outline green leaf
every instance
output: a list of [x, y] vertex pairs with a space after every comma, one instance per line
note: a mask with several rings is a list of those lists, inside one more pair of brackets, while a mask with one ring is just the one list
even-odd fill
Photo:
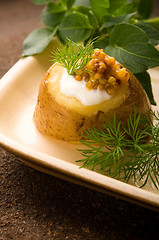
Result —
[[95, 29], [99, 27], [98, 21], [96, 17], [93, 13], [91, 9], [87, 7], [81, 6], [77, 7], [75, 10], [78, 12], [80, 12], [86, 15], [87, 15], [88, 18], [91, 25], [91, 27], [92, 25]]
[[22, 55], [24, 57], [37, 54], [42, 52], [48, 45], [52, 39], [56, 32], [56, 28], [55, 30], [47, 28], [40, 28], [35, 30], [30, 34], [28, 36], [24, 41], [24, 49]]
[[138, 22], [136, 25], [145, 31], [146, 33], [149, 38], [149, 39], [153, 45], [158, 45], [159, 43], [159, 31], [155, 28], [149, 24], [147, 23], [142, 22]]
[[138, 27], [134, 25], [126, 23], [120, 23], [122, 24], [115, 25], [115, 26], [110, 33], [110, 44], [107, 48], [106, 46], [105, 52], [110, 55], [115, 57], [116, 59], [133, 73], [145, 72], [147, 69], [155, 67], [159, 65], [159, 53], [151, 43], [150, 43], [148, 38], [145, 32]]
[[127, 0], [110, 0], [110, 2], [109, 0], [110, 4], [109, 8], [108, 13], [113, 13], [122, 6], [124, 6]]
[[71, 13], [66, 16], [63, 20], [59, 26], [59, 33], [62, 40], [65, 41], [67, 37], [68, 38], [75, 42], [78, 42], [83, 41], [89, 38], [91, 34], [92, 30], [92, 28], [89, 22], [88, 17], [81, 13], [77, 13], [79, 12], [75, 13]]
[[90, 0], [90, 5], [91, 3], [92, 10], [98, 18], [100, 18], [105, 15], [105, 12], [106, 14], [108, 7], [109, 9], [109, 0], [97, 0], [99, 1], [95, 0]]
[[63, 4], [55, 2], [49, 2], [47, 5], [46, 10], [47, 8], [47, 12], [52, 13], [57, 13], [66, 11], [66, 6]]
[[51, 1], [49, 0], [32, 0], [32, 2], [38, 5], [46, 4], [47, 3]]
[[107, 36], [103, 38], [98, 40], [99, 39], [96, 40], [94, 44], [94, 48], [105, 49], [109, 44], [109, 40], [108, 36]]
[[59, 2], [65, 5], [66, 5], [69, 0], [59, 0]]
[[70, 9], [72, 9], [70, 8], [74, 5], [75, 1], [76, 0], [68, 0], [66, 1], [67, 3], [67, 8]]
[[130, 2], [132, 3], [128, 3], [124, 5], [121, 5], [114, 13], [115, 16], [120, 16], [121, 15], [133, 13], [137, 11], [137, 2]]
[[55, 27], [60, 24], [60, 23], [62, 20], [64, 16], [66, 11], [62, 10], [64, 11], [57, 12], [53, 12], [52, 5], [48, 4], [42, 11], [41, 17], [42, 21], [46, 26], [54, 28]]
[[146, 19], [150, 17], [153, 9], [153, 0], [140, 0], [139, 2], [138, 11], [139, 15], [144, 19]]
[[149, 98], [150, 102], [152, 105], [156, 105], [156, 103], [153, 96], [151, 82], [150, 76], [148, 72], [142, 72], [144, 73], [135, 74], [136, 78], [138, 79], [145, 90]]
[[[74, 4], [74, 8], [75, 7], [81, 6], [90, 7], [90, 5], [89, 0], [76, 0]], [[69, 1], [70, 0], [68, 0], [68, 1]]]
[[103, 30], [105, 28], [111, 27], [115, 25], [123, 22], [128, 23], [134, 14], [135, 13], [130, 13], [132, 14], [123, 15], [115, 17], [110, 15], [106, 15], [102, 17], [101, 21], [102, 25], [100, 30]]

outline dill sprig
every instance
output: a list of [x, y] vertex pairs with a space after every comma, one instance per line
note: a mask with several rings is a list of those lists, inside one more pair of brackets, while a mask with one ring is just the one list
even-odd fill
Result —
[[85, 46], [83, 44], [79, 44], [74, 42], [69, 39], [68, 38], [66, 45], [59, 48], [58, 47], [54, 53], [53, 51], [54, 58], [54, 62], [57, 62], [67, 69], [68, 73], [68, 74], [73, 75], [79, 70], [83, 71], [83, 68], [88, 62], [91, 58], [93, 46], [93, 42], [90, 43]]
[[130, 116], [128, 120], [126, 125], [117, 119], [116, 115], [114, 115], [114, 119], [111, 121], [106, 120], [106, 124], [104, 124], [104, 130], [94, 128], [84, 132], [85, 139], [80, 142], [88, 147], [83, 150], [79, 150], [84, 158], [78, 161], [82, 163], [82, 167], [84, 167], [108, 176], [127, 182], [131, 179], [141, 187], [145, 186], [148, 180], [150, 179], [155, 188], [159, 190], [159, 112], [151, 112], [151, 116], [144, 117], [140, 114], [137, 114], [134, 110], [134, 117]]

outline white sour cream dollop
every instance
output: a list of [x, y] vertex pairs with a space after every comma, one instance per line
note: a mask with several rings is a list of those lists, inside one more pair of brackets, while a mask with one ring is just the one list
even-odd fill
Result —
[[110, 99], [111, 97], [104, 89], [103, 91], [98, 88], [89, 90], [86, 86], [86, 82], [84, 80], [80, 81], [75, 80], [74, 76], [68, 74], [67, 70], [65, 69], [64, 69], [61, 80], [60, 81], [60, 92], [69, 97], [74, 97], [80, 101], [83, 105], [89, 106], [99, 104]]

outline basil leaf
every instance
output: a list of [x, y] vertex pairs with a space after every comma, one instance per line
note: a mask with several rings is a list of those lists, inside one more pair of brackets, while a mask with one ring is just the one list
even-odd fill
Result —
[[24, 57], [37, 54], [42, 52], [48, 45], [52, 39], [56, 32], [56, 29], [42, 28], [40, 28], [35, 30], [30, 34], [28, 36], [24, 41], [23, 45], [24, 49], [22, 55]]
[[97, 0], [99, 1], [95, 0], [90, 0], [90, 4], [92, 8], [92, 10], [98, 18], [100, 18], [105, 15], [105, 14], [107, 11], [109, 7], [109, 0]]
[[147, 23], [142, 22], [138, 22], [136, 25], [145, 31], [147, 35], [149, 38], [149, 39], [153, 45], [158, 45], [159, 43], [159, 31], [149, 24]]
[[75, 0], [66, 0], [67, 4], [67, 8], [70, 9], [71, 9], [72, 5], [73, 6], [75, 2]]
[[40, 5], [50, 2], [50, 0], [32, 0], [32, 2], [38, 5]]
[[145, 72], [141, 73], [135, 74], [136, 78], [138, 79], [145, 90], [149, 98], [150, 102], [152, 105], [156, 105], [156, 103], [153, 96], [151, 82], [150, 76], [148, 72]]
[[54, 28], [58, 25], [59, 25], [63, 18], [65, 14], [65, 11], [55, 12], [51, 12], [53, 11], [51, 6], [49, 3], [42, 11], [41, 18], [42, 22], [47, 26], [53, 28]]
[[[59, 2], [65, 5], [66, 5], [69, 0], [59, 0]], [[71, 1], [72, 0], [70, 0], [70, 1]]]
[[93, 13], [90, 8], [82, 6], [80, 6], [75, 9], [75, 10], [84, 14], [87, 15], [88, 18], [91, 25], [92, 26], [95, 28], [98, 28], [99, 26], [98, 21], [96, 17]]
[[150, 17], [153, 9], [153, 0], [140, 0], [139, 2], [138, 11], [139, 15], [144, 19], [146, 19]]
[[109, 8], [108, 13], [114, 13], [116, 10], [122, 6], [124, 6], [127, 1], [128, 0], [110, 0], [110, 2], [109, 0], [110, 4]]
[[89, 38], [91, 34], [92, 30], [92, 28], [88, 20], [88, 17], [81, 13], [75, 12], [77, 13], [71, 13], [66, 16], [63, 20], [59, 26], [59, 34], [62, 40], [65, 41], [67, 37], [68, 38], [75, 42], [78, 42], [83, 41]]
[[122, 24], [115, 25], [115, 26], [110, 33], [110, 37], [109, 39], [110, 45], [105, 49], [106, 53], [114, 57], [134, 74], [137, 73], [146, 71], [147, 69], [155, 67], [159, 65], [159, 53], [151, 43], [150, 43], [148, 38], [146, 34], [143, 30], [136, 26], [131, 24], [125, 23], [120, 23]]
[[103, 16], [101, 20], [102, 24], [101, 29], [99, 30], [103, 30], [105, 28], [111, 27], [115, 25], [123, 22], [128, 23], [130, 19], [131, 19], [134, 14], [135, 13], [130, 13], [132, 14], [123, 15], [115, 17], [111, 16], [112, 15], [107, 15]]
[[105, 49], [109, 44], [109, 40], [108, 36], [106, 37], [105, 37], [101, 39], [95, 41], [94, 44], [94, 48]]
[[115, 16], [120, 16], [121, 15], [128, 14], [136, 12], [137, 8], [137, 2], [130, 2], [132, 3], [128, 3], [124, 5], [121, 5], [114, 13]]
[[[81, 6], [90, 7], [90, 5], [89, 0], [76, 0], [74, 4], [74, 8], [75, 7]], [[70, 0], [68, 0], [68, 1], [69, 1]]]
[[64, 4], [53, 2], [49, 2], [47, 5], [46, 10], [47, 8], [47, 12], [52, 13], [57, 13], [66, 11], [66, 6]]

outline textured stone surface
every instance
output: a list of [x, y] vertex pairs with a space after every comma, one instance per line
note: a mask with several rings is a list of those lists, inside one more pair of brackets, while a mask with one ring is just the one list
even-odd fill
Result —
[[[25, 240], [33, 240], [37, 239], [42, 240], [56, 239], [83, 240], [109, 240], [118, 239], [123, 240], [132, 239], [136, 240], [147, 239], [158, 239], [159, 233], [159, 214], [150, 210], [135, 205], [107, 195], [99, 193], [83, 187], [62, 180], [37, 171], [25, 165], [15, 156], [0, 148], [0, 240], [8, 240], [12, 239]], [[40, 25], [40, 13], [41, 7], [33, 5], [29, 0], [0, 1], [0, 77], [18, 60], [21, 54], [23, 40], [28, 33]]]

